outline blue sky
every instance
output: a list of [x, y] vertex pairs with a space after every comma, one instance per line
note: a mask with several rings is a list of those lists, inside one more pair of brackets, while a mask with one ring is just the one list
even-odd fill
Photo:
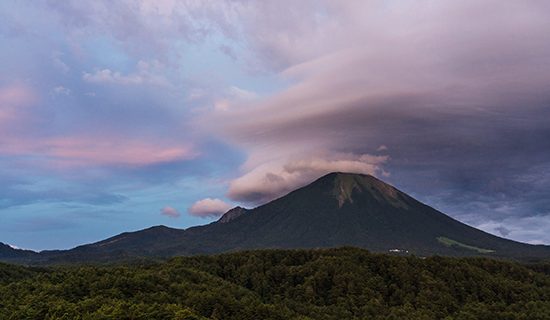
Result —
[[550, 244], [550, 138], [550, 99], [547, 88], [550, 83], [550, 7], [542, 2], [452, 1], [393, 2], [377, 1], [139, 1], [2, 1], [0, 9], [0, 241], [20, 247], [38, 249], [68, 248], [123, 232], [161, 224], [181, 228], [208, 223], [234, 205], [252, 207], [282, 195], [330, 171], [348, 171], [373, 174], [458, 219], [492, 233], [521, 241]]

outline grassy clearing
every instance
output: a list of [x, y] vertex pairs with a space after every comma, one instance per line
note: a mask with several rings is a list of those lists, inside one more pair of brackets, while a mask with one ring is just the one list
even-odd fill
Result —
[[479, 253], [492, 253], [496, 251], [494, 250], [481, 248], [465, 244], [446, 237], [438, 237], [437, 240], [444, 245], [450, 247], [454, 246], [466, 249], [475, 251]]

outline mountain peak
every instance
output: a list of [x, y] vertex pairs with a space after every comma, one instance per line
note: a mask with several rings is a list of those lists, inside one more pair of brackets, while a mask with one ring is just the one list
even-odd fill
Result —
[[359, 194], [363, 192], [365, 188], [371, 185], [374, 178], [373, 176], [360, 174], [344, 173], [339, 172], [334, 175], [334, 187], [331, 194], [337, 198], [339, 203], [339, 207], [342, 207], [345, 202], [353, 203], [353, 194], [356, 190]]
[[221, 216], [219, 220], [216, 222], [221, 223], [227, 223], [234, 220], [247, 212], [248, 210], [239, 206], [238, 206], [231, 209]]
[[392, 186], [382, 181], [371, 175], [367, 174], [340, 172], [334, 172], [326, 175], [317, 180], [328, 182], [331, 186], [330, 194], [337, 199], [340, 208], [346, 203], [354, 203], [354, 195], [369, 195], [380, 202], [387, 202], [397, 207], [405, 208], [405, 210], [408, 206], [404, 200], [406, 196], [401, 192]]

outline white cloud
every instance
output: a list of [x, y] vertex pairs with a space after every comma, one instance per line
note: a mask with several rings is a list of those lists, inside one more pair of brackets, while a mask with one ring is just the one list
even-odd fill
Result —
[[70, 67], [61, 59], [63, 55], [63, 53], [57, 51], [55, 52], [54, 52], [52, 56], [52, 60], [54, 67], [58, 69], [61, 73], [65, 74], [69, 73], [70, 69]]
[[67, 96], [71, 94], [71, 90], [65, 87], [61, 86], [58, 86], [53, 89], [53, 92], [58, 95], [65, 95]]
[[351, 154], [320, 154], [316, 156], [312, 156], [284, 161], [267, 163], [256, 167], [242, 176], [232, 181], [229, 188], [228, 196], [235, 200], [258, 204], [266, 202], [281, 196], [318, 178], [325, 174], [333, 172], [346, 172], [368, 174], [375, 175], [380, 172], [384, 173], [380, 166], [388, 160], [388, 156], [374, 156], [366, 154], [359, 155]]
[[139, 61], [136, 67], [136, 72], [127, 74], [123, 74], [117, 71], [113, 71], [109, 69], [102, 69], [90, 73], [84, 71], [82, 79], [91, 83], [109, 83], [125, 85], [135, 85], [150, 84], [162, 86], [170, 85], [169, 84], [168, 80], [163, 76], [161, 72], [164, 67], [160, 62], [155, 60], [151, 62]]
[[202, 217], [219, 217], [233, 207], [222, 200], [215, 198], [207, 198], [198, 201], [191, 206], [187, 211], [192, 215]]
[[247, 105], [253, 102], [259, 98], [259, 96], [257, 93], [235, 86], [231, 86], [224, 91], [223, 98], [218, 98], [214, 103], [214, 110], [222, 112], [228, 111], [233, 105]]

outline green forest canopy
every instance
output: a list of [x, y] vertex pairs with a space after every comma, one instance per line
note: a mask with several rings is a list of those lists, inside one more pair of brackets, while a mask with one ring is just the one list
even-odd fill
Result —
[[0, 264], [0, 319], [289, 319], [550, 319], [550, 268], [548, 264], [530, 265], [480, 258], [408, 257], [374, 254], [362, 249], [342, 248], [318, 250], [266, 250], [232, 253], [223, 255], [174, 258], [168, 261], [106, 266], [82, 266], [34, 268]]

